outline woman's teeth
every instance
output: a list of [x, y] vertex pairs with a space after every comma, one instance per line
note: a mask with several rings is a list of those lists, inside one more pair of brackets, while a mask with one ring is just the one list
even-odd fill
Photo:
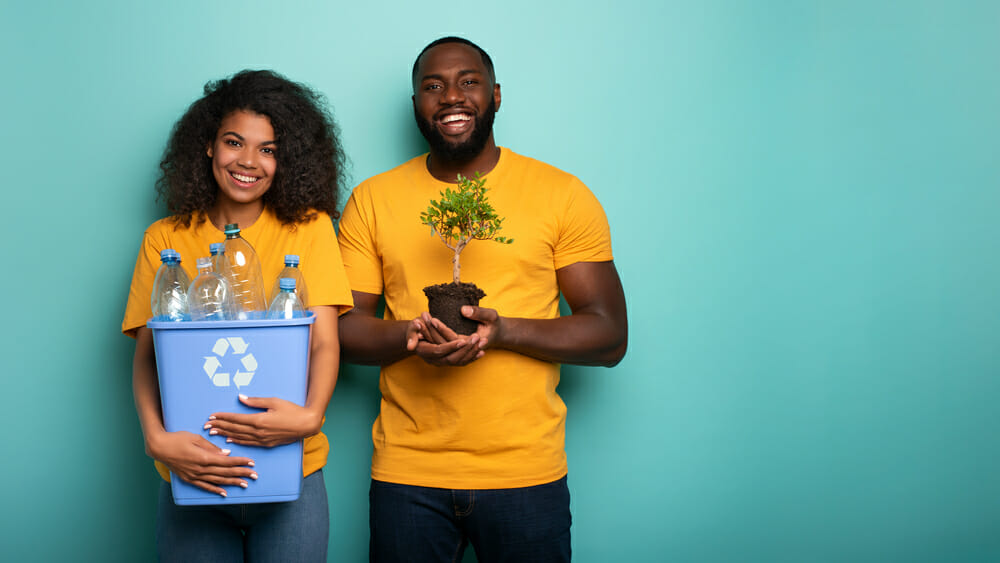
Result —
[[253, 176], [248, 176], [237, 173], [231, 172], [232, 177], [233, 177], [241, 182], [246, 183], [252, 183], [258, 180], [258, 178]]

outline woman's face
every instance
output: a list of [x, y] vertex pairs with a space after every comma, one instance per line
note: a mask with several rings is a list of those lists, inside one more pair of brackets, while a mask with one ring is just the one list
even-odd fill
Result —
[[224, 117], [220, 125], [214, 143], [208, 148], [207, 155], [212, 158], [212, 167], [214, 176], [220, 191], [219, 198], [228, 200], [233, 203], [244, 204], [257, 202], [270, 189], [276, 170], [276, 154], [277, 146], [273, 129], [268, 117], [244, 110], [237, 110]]

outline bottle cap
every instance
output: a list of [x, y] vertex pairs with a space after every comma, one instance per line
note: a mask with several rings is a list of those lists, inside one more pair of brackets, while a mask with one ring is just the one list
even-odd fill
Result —
[[213, 255], [220, 254], [224, 252], [224, 243], [210, 243], [210, 253]]
[[226, 235], [235, 234], [240, 232], [240, 227], [239, 229], [238, 223], [234, 223], [225, 225], [224, 232]]
[[294, 278], [280, 278], [279, 282], [279, 286], [281, 290], [295, 290], [296, 286], [296, 282]]
[[203, 268], [212, 268], [212, 262], [210, 257], [199, 257], [196, 261], [196, 265], [199, 270]]
[[297, 266], [300, 261], [300, 256], [296, 255], [289, 254], [284, 256], [285, 266]]
[[180, 261], [180, 255], [176, 250], [172, 249], [163, 249], [160, 254], [161, 261], [165, 262], [173, 260]]

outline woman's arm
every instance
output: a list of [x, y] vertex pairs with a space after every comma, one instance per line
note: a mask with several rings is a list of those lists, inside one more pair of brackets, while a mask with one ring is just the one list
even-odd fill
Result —
[[133, 391], [135, 403], [145, 442], [147, 455], [163, 463], [178, 477], [207, 491], [226, 496], [223, 485], [247, 486], [246, 478], [256, 479], [252, 459], [244, 457], [229, 457], [229, 451], [219, 448], [201, 436], [188, 432], [167, 432], [163, 423], [154, 350], [151, 330], [145, 327], [137, 329], [135, 354], [133, 364]]
[[318, 433], [321, 429], [324, 415], [337, 381], [339, 365], [338, 323], [337, 307], [323, 306], [309, 308], [316, 316], [310, 332], [310, 358], [306, 404], [301, 406], [283, 399], [240, 396], [240, 401], [247, 406], [264, 411], [251, 414], [229, 413], [214, 413], [209, 419], [205, 427], [211, 434], [225, 436], [228, 442], [237, 444], [270, 447], [290, 443]]

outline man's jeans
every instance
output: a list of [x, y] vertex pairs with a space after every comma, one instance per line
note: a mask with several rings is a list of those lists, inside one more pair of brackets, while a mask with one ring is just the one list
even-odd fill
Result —
[[464, 490], [441, 489], [395, 484], [373, 480], [370, 489], [370, 561], [377, 563], [412, 562], [459, 562], [470, 541], [480, 563], [509, 562], [570, 562], [570, 500], [566, 477], [554, 482], [532, 487], [510, 489]]
[[192, 506], [177, 506], [173, 501], [169, 483], [164, 482], [161, 487], [156, 528], [158, 557], [161, 562], [326, 562], [329, 530], [329, 516], [326, 491], [322, 471], [318, 471], [303, 479], [300, 498], [290, 502]]

